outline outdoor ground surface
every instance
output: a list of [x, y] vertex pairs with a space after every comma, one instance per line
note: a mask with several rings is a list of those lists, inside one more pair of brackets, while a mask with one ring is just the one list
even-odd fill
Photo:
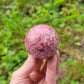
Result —
[[25, 48], [24, 42], [25, 36], [28, 30], [33, 26], [39, 24], [44, 24], [52, 26], [58, 33], [58, 34], [60, 38], [59, 52], [60, 52], [61, 73], [59, 79], [57, 80], [57, 84], [84, 84], [84, 0], [0, 0], [0, 84], [9, 84], [9, 82], [11, 78], [12, 72], [19, 68], [25, 61], [27, 59], [28, 55], [28, 54]]

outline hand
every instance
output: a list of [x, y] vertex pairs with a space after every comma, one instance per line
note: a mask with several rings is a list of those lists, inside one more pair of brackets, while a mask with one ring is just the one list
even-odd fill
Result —
[[28, 59], [26, 61], [21, 68], [20, 68], [14, 72], [13, 71], [12, 77], [10, 83], [11, 84], [56, 84], [56, 81], [60, 72], [59, 61], [59, 54], [57, 51], [56, 53], [53, 57], [46, 60], [42, 69], [41, 70], [41, 65], [43, 62], [43, 60], [36, 59], [29, 55]]

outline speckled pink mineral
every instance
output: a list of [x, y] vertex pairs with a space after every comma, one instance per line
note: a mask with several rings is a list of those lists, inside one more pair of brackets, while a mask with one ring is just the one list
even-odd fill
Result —
[[53, 56], [58, 48], [59, 44], [59, 38], [55, 30], [51, 27], [47, 25], [37, 25], [33, 27], [28, 31], [28, 32], [25, 38], [25, 42], [26, 50], [33, 56], [40, 59], [44, 59], [45, 58], [46, 59]]

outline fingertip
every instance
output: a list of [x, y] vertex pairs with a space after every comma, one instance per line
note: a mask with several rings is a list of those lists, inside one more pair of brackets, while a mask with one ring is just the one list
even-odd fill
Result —
[[58, 52], [56, 52], [52, 57], [47, 59], [48, 62], [53, 62], [57, 60], [57, 58]]
[[41, 59], [35, 58], [35, 56], [33, 56], [30, 54], [28, 54], [29, 57], [28, 58], [29, 60], [33, 60], [35, 64], [38, 64], [43, 62], [43, 60]]
[[60, 54], [58, 50], [56, 52], [57, 56], [61, 55]]

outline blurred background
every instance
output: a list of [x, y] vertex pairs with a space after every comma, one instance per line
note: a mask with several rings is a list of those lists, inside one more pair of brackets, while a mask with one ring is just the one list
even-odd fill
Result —
[[31, 27], [36, 25], [39, 24], [44, 24], [52, 26], [58, 33], [58, 34], [60, 38], [59, 53], [60, 51], [60, 60], [61, 66], [60, 64], [61, 69], [61, 73], [59, 79], [57, 80], [57, 84], [84, 84], [84, 0], [32, 0], [0, 0], [0, 84], [9, 84], [9, 82], [11, 78], [12, 72], [19, 68], [25, 61], [27, 59], [28, 55], [28, 54], [25, 48], [24, 42], [25, 36], [27, 32]]

